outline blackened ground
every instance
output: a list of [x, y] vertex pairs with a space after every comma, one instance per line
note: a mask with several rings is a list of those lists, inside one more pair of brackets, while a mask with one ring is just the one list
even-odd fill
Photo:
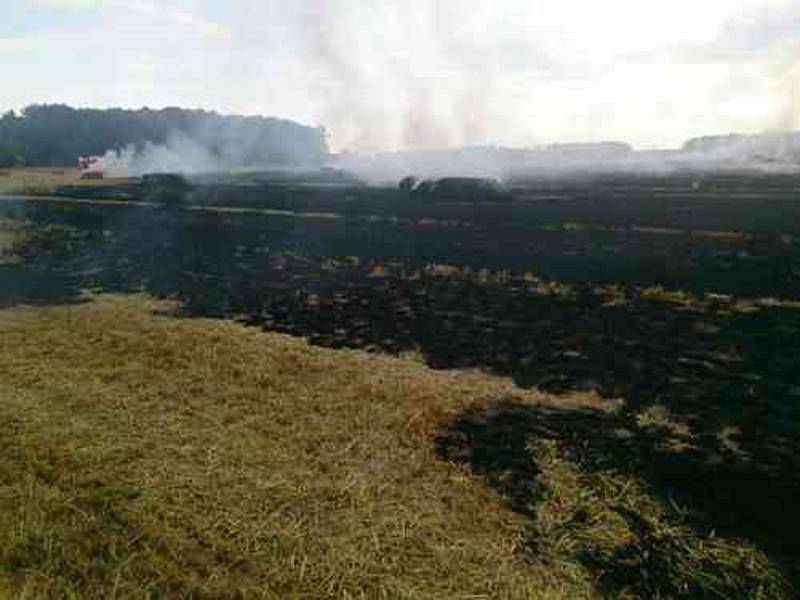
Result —
[[[144, 207], [20, 203], [4, 205], [6, 214], [22, 223], [14, 261], [0, 264], [1, 304], [77, 302], [86, 288], [114, 291], [145, 290], [157, 296], [178, 298], [185, 316], [230, 317], [271, 330], [307, 337], [314, 344], [397, 353], [414, 351], [436, 368], [480, 368], [512, 377], [519, 385], [558, 393], [589, 389], [625, 408], [607, 417], [567, 415], [499, 404], [492, 413], [467, 414], [439, 439], [442, 457], [466, 461], [479, 471], [513, 473], [497, 485], [513, 504], [533, 474], [514, 444], [543, 431], [585, 458], [585, 463], [628, 469], [697, 511], [696, 525], [749, 539], [786, 564], [800, 558], [800, 519], [787, 518], [798, 501], [800, 457], [800, 310], [790, 303], [799, 297], [800, 255], [796, 239], [789, 234], [746, 236], [547, 226], [530, 222], [485, 223], [478, 220], [307, 218]], [[650, 409], [664, 410], [685, 429], [633, 428], [630, 421]], [[767, 295], [785, 299], [783, 303], [757, 300]], [[619, 430], [638, 432], [620, 439]]]

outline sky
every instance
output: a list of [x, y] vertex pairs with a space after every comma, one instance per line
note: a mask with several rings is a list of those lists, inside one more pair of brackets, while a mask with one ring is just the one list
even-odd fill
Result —
[[559, 142], [626, 141], [639, 148], [673, 148], [692, 136], [733, 132], [753, 133], [800, 128], [800, 0], [425, 0], [226, 0], [2, 0], [0, 27], [0, 109], [19, 109], [30, 103], [66, 103], [74, 106], [126, 108], [176, 106], [211, 109], [226, 113], [275, 115], [326, 128], [332, 149], [359, 152], [411, 150], [492, 144], [523, 147]]

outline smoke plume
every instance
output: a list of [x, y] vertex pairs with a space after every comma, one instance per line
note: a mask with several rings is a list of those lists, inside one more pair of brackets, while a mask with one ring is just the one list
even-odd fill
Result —
[[[702, 4], [678, 0], [668, 8], [620, 0], [595, 6], [574, 0], [557, 3], [472, 0], [410, 0], [366, 4], [356, 0], [306, 1], [287, 18], [294, 23], [286, 40], [296, 56], [294, 86], [313, 91], [307, 101], [315, 108], [315, 119], [330, 129], [334, 150], [360, 153], [437, 150], [497, 144], [528, 148], [544, 143], [625, 139], [638, 146], [675, 147], [692, 134], [786, 130], [797, 126], [795, 54], [783, 50], [798, 12], [783, 0], [734, 0]], [[793, 62], [786, 68], [785, 53]]]

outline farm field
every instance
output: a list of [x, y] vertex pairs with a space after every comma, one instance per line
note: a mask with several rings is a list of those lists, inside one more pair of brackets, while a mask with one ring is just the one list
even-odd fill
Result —
[[[800, 521], [793, 516], [800, 489], [800, 183], [789, 176], [609, 177], [588, 181], [546, 180], [517, 182], [510, 204], [422, 203], [388, 189], [196, 184], [182, 205], [156, 206], [123, 185], [48, 189], [60, 197], [0, 197], [5, 259], [0, 261], [0, 385], [5, 395], [1, 501], [11, 506], [27, 493], [33, 514], [7, 512], [0, 536], [14, 541], [0, 557], [6, 588], [44, 595], [170, 594], [371, 597], [791, 597], [800, 580]], [[66, 564], [68, 552], [84, 553], [86, 570]]]
[[90, 189], [94, 187], [109, 187], [125, 185], [128, 179], [80, 180], [80, 172], [77, 168], [53, 167], [29, 167], [27, 168], [0, 168], [0, 193], [11, 194], [19, 193], [38, 194], [48, 194], [60, 187], [80, 186], [85, 189]]
[[55, 186], [66, 185], [79, 181], [79, 174], [77, 169], [55, 168], [2, 168], [0, 172], [0, 193], [42, 192], [52, 190]]

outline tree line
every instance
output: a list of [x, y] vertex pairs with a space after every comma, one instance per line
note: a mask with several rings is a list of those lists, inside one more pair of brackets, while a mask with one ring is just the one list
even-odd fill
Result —
[[256, 116], [228, 116], [205, 110], [190, 110], [173, 107], [156, 110], [145, 108], [137, 110], [117, 109], [78, 109], [63, 105], [34, 104], [19, 112], [11, 111], [0, 117], [0, 167], [23, 166], [74, 166], [79, 155], [103, 155], [106, 151], [132, 147], [140, 150], [148, 144], [165, 144], [170, 137], [178, 135], [192, 139], [213, 154], [223, 155], [233, 153], [240, 166], [303, 164], [317, 164], [323, 161], [328, 152], [324, 128], [306, 126], [284, 119]]

